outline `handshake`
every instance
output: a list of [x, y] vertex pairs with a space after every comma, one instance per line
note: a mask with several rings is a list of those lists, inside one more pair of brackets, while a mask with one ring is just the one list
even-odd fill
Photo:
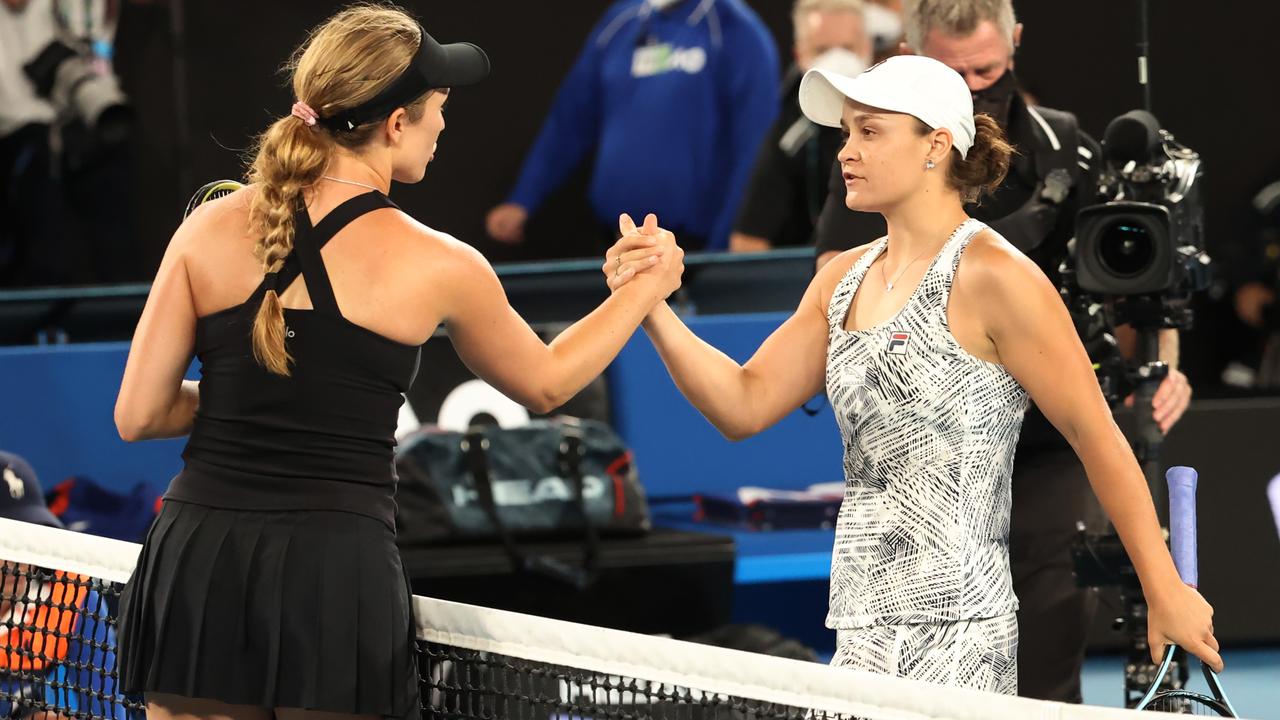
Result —
[[608, 251], [602, 268], [611, 292], [615, 292], [635, 279], [637, 286], [649, 291], [655, 304], [664, 300], [680, 287], [684, 266], [683, 262], [684, 252], [677, 244], [674, 234], [659, 227], [656, 215], [647, 214], [643, 226], [637, 227], [629, 215], [623, 213], [619, 219], [620, 238]]

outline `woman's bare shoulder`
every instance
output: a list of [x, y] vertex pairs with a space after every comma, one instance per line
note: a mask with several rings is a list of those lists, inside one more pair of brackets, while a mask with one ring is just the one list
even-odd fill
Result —
[[988, 228], [978, 233], [970, 242], [961, 259], [955, 282], [957, 286], [986, 295], [992, 293], [1016, 293], [1019, 289], [1048, 282], [1048, 278], [1035, 262], [997, 232]]
[[831, 297], [840, 283], [856, 262], [864, 256], [880, 240], [877, 240], [842, 252], [824, 265], [818, 271], [811, 285], [816, 291], [821, 305], [824, 309], [829, 304]]

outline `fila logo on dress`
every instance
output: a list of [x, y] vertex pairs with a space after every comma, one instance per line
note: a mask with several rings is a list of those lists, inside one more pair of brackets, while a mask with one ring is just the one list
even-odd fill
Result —
[[886, 349], [886, 352], [891, 355], [906, 355], [911, 333], [899, 331], [891, 331]]

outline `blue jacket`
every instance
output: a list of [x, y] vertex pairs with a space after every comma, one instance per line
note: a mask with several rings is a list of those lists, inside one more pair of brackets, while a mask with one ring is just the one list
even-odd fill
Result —
[[534, 212], [591, 151], [596, 152], [588, 197], [597, 219], [611, 228], [622, 211], [639, 221], [647, 211], [657, 213], [661, 224], [672, 231], [708, 239], [708, 250], [724, 248], [758, 148], [779, 110], [778, 86], [780, 71], [776, 47], [768, 30], [743, 0], [686, 0], [665, 11], [656, 10], [645, 0], [620, 0], [609, 9], [591, 33], [581, 53], [563, 83], [508, 200]]

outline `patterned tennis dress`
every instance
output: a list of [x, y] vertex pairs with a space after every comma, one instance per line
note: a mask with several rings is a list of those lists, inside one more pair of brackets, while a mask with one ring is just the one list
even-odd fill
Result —
[[859, 284], [888, 241], [882, 238], [860, 257], [838, 285], [828, 307], [829, 339], [826, 386], [843, 438], [846, 487], [835, 538], [827, 625], [838, 631], [834, 664], [927, 681], [1011, 694], [1016, 692], [1017, 605], [1009, 565], [1010, 483], [1015, 447], [1028, 401], [1027, 393], [1002, 366], [978, 359], [963, 349], [949, 330], [946, 312], [952, 281], [964, 249], [987, 225], [972, 219], [962, 224], [938, 253], [911, 298], [893, 319], [867, 330], [847, 331], [843, 326]]

